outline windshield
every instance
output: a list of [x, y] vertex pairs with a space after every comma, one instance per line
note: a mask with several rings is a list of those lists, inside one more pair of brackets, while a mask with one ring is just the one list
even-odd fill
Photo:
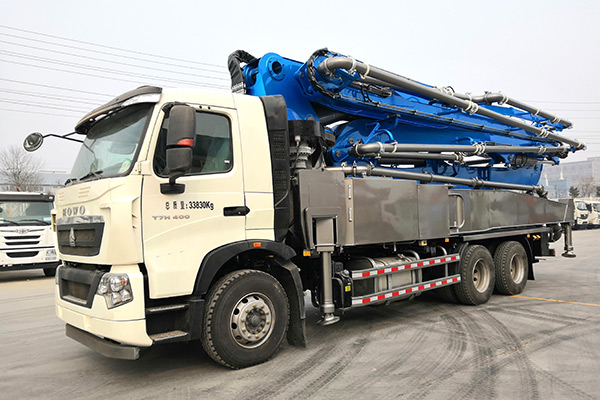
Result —
[[0, 201], [0, 225], [49, 225], [51, 220], [50, 212], [52, 208], [52, 202], [37, 202], [15, 201]]
[[127, 174], [131, 169], [137, 153], [150, 112], [154, 104], [141, 104], [127, 107], [109, 115], [91, 126], [87, 133], [70, 175], [68, 182]]
[[578, 210], [587, 211], [587, 208], [585, 203], [583, 202], [577, 202], [575, 203]]

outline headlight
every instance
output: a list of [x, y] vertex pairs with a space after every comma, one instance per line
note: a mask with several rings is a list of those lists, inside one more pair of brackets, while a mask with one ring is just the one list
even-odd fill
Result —
[[111, 309], [132, 301], [133, 299], [132, 291], [128, 277], [126, 274], [119, 274], [105, 273], [102, 277], [97, 288], [97, 294], [103, 296], [106, 302], [107, 308]]

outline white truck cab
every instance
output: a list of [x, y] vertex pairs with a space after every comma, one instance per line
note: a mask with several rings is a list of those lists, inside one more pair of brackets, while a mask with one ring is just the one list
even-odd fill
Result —
[[586, 201], [582, 200], [574, 200], [574, 221], [575, 219], [574, 229], [587, 229], [590, 225], [590, 210], [591, 206]]
[[54, 239], [51, 227], [51, 212], [54, 196], [49, 194], [20, 192], [0, 192], [0, 271], [34, 269], [43, 269], [45, 276], [54, 276], [58, 260], [54, 244]]

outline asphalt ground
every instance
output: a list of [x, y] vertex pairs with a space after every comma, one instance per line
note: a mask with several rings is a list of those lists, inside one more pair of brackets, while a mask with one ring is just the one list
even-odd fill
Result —
[[[530, 281], [521, 296], [494, 295], [487, 304], [475, 307], [443, 303], [431, 295], [378, 307], [367, 307], [347, 312], [337, 324], [326, 327], [316, 325], [319, 315], [315, 308], [308, 306], [307, 325], [308, 347], [303, 349], [286, 346], [272, 361], [237, 372], [217, 365], [194, 344], [173, 344], [155, 348], [137, 361], [112, 360], [99, 355], [65, 336], [64, 325], [54, 314], [54, 279], [44, 277], [41, 270], [0, 272], [0, 399], [9, 399], [336, 399], [589, 399], [599, 398], [600, 350], [600, 266], [596, 252], [600, 246], [600, 230], [574, 231], [576, 259], [550, 258], [535, 265], [536, 280]], [[562, 252], [562, 239], [555, 246], [558, 253]]]

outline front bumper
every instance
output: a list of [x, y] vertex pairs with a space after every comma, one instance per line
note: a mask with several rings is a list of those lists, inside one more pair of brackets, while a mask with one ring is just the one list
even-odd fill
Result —
[[52, 247], [40, 247], [38, 248], [26, 248], [4, 249], [0, 252], [0, 270], [17, 270], [24, 269], [47, 268], [58, 266], [59, 261], [57, 257], [55, 249]]
[[[128, 274], [133, 293], [133, 301], [108, 310], [104, 297], [95, 293], [97, 287], [90, 287], [89, 301], [83, 300], [75, 302], [69, 296], [61, 297], [61, 279], [64, 280], [69, 274], [62, 273], [63, 266], [59, 267], [57, 273], [57, 284], [55, 296], [56, 312], [58, 317], [72, 327], [92, 335], [101, 341], [109, 341], [118, 342], [121, 346], [150, 347], [153, 343], [146, 330], [144, 300], [143, 277], [137, 265], [113, 267], [112, 270]], [[88, 339], [77, 340], [95, 350], [100, 346], [89, 346], [90, 341], [88, 336], [84, 336]]]
[[107, 357], [119, 359], [132, 360], [137, 360], [140, 356], [141, 347], [133, 346], [124, 346], [99, 337], [68, 324], [66, 326], [66, 336], [74, 340]]

